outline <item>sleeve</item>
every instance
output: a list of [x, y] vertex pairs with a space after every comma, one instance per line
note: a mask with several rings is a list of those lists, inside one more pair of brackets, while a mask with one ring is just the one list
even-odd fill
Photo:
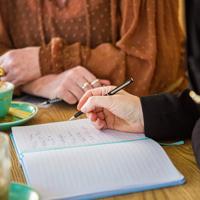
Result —
[[[125, 60], [125, 53], [120, 49], [113, 45], [109, 43], [104, 43], [100, 45], [93, 49], [83, 46], [79, 42], [71, 45], [65, 45], [62, 39], [58, 38], [54, 38], [51, 42], [47, 47], [41, 47], [40, 54], [40, 61], [41, 71], [43, 75], [54, 73], [59, 73], [63, 71], [80, 65], [85, 67], [99, 78], [102, 78], [111, 80], [112, 84], [120, 84], [125, 78], [125, 71], [126, 67]], [[120, 79], [116, 79], [117, 76]]]
[[0, 15], [0, 56], [6, 52], [11, 48], [11, 43], [6, 29], [6, 25], [1, 15], [1, 12]]
[[[99, 78], [106, 78], [111, 80], [112, 84], [119, 84], [125, 80], [126, 76], [134, 76], [135, 82], [134, 88], [142, 88], [147, 91], [153, 80], [154, 73], [157, 73], [156, 77], [162, 80], [162, 84], [158, 83], [158, 85], [163, 85], [164, 80], [167, 80], [164, 72], [161, 77], [157, 75], [161, 74], [160, 70], [156, 70], [155, 68], [162, 68], [169, 73], [176, 73], [179, 59], [179, 49], [175, 48], [179, 45], [180, 34], [175, 30], [179, 29], [177, 19], [177, 11], [178, 5], [177, 1], [171, 0], [162, 1], [136, 0], [122, 0], [121, 3], [119, 12], [121, 17], [120, 28], [120, 34], [119, 39], [112, 43], [102, 43], [94, 48], [90, 48], [77, 43], [70, 45], [65, 44], [61, 38], [53, 38], [49, 44], [41, 47], [40, 56], [40, 61], [42, 74], [57, 73], [76, 66], [81, 65], [85, 67], [93, 73]], [[169, 60], [174, 59], [173, 63], [169, 64]], [[157, 56], [158, 48], [161, 53]], [[170, 27], [167, 30], [164, 26]], [[160, 66], [156, 67], [157, 62]], [[171, 76], [176, 79], [175, 75]], [[167, 16], [163, 14], [167, 12]], [[144, 90], [141, 94], [145, 94]], [[116, 35], [116, 32], [112, 34]]]
[[190, 81], [192, 86], [195, 91], [200, 92], [200, 86], [199, 82], [200, 78], [200, 69], [199, 65], [200, 57], [199, 51], [200, 53], [200, 37], [199, 39], [200, 31], [200, 23], [198, 19], [200, 8], [200, 1], [196, 0], [191, 0], [189, 1], [185, 1], [186, 3], [185, 7], [186, 9], [186, 18], [187, 38], [187, 52], [188, 70]]
[[[106, 78], [111, 80], [112, 84], [119, 84], [125, 79], [126, 73], [132, 74], [133, 70], [142, 66], [151, 70], [154, 66], [155, 54], [156, 50], [155, 44], [156, 38], [151, 36], [155, 36], [155, 23], [154, 19], [155, 15], [155, 3], [151, 1], [141, 0], [122, 0], [117, 14], [116, 15], [121, 15], [120, 28], [120, 34], [119, 39], [111, 43], [102, 43], [94, 48], [90, 48], [77, 43], [70, 45], [65, 44], [61, 38], [53, 38], [49, 44], [41, 47], [40, 56], [41, 71], [43, 75], [50, 73], [60, 72], [78, 65], [81, 65], [85, 67], [93, 73], [99, 78]], [[117, 28], [113, 24], [114, 29], [112, 34], [116, 35]], [[128, 68], [132, 67], [135, 69], [128, 70]], [[116, 22], [116, 16], [112, 20]], [[150, 13], [147, 8], [151, 9]]]
[[[1, 14], [2, 11], [0, 11], [0, 56], [4, 54], [11, 49], [12, 49], [12, 46], [11, 41], [9, 37], [9, 33], [8, 35], [6, 24], [7, 25], [6, 19], [3, 19], [2, 15]], [[15, 88], [14, 93], [14, 95], [18, 95], [17, 96], [21, 94], [19, 93], [21, 93], [19, 88]]]
[[192, 145], [194, 153], [197, 163], [200, 169], [200, 119], [198, 119], [198, 121], [196, 123], [192, 133]]
[[187, 89], [179, 96], [168, 94], [162, 94], [144, 97], [141, 97], [141, 101], [144, 119], [145, 132], [146, 136], [158, 140], [184, 139], [191, 136], [193, 128], [196, 122], [200, 115], [199, 107], [193, 100], [189, 95], [189, 90]]

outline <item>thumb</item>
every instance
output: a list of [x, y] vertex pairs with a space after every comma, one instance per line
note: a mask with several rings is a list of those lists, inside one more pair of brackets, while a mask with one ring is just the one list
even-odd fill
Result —
[[93, 111], [97, 108], [104, 108], [108, 110], [110, 110], [111, 106], [113, 101], [111, 96], [93, 96], [89, 97], [87, 101], [85, 103], [81, 108], [80, 110], [84, 113], [92, 112]]

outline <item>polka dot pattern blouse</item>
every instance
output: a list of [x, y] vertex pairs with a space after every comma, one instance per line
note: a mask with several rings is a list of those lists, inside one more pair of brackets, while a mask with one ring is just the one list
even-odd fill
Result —
[[62, 6], [55, 0], [0, 0], [0, 54], [2, 54], [10, 49], [15, 49], [33, 46], [40, 46], [40, 66], [42, 74], [59, 73], [70, 68], [80, 65], [84, 66], [99, 78], [105, 78], [111, 80], [112, 84], [119, 84], [132, 75], [135, 80], [135, 84], [129, 89], [133, 94], [142, 95], [163, 91], [175, 84], [178, 79], [180, 84], [173, 89], [176, 90], [182, 88], [185, 84], [182, 43], [183, 39], [178, 22], [178, 1], [170, 0], [158, 0], [154, 1], [148, 0], [66, 0]]

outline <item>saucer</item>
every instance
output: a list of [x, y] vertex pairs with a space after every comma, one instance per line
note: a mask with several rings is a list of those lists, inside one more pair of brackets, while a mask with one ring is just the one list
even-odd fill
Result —
[[30, 116], [27, 117], [22, 119], [11, 115], [9, 114], [5, 117], [4, 118], [0, 118], [0, 131], [4, 131], [9, 129], [10, 128], [14, 126], [22, 125], [23, 124], [34, 117], [37, 114], [38, 110], [37, 106], [36, 106], [33, 104], [25, 102], [16, 101], [12, 101], [11, 103], [11, 107], [14, 108], [24, 111], [30, 112]]
[[13, 182], [10, 184], [9, 191], [9, 200], [39, 200], [40, 198], [38, 193], [33, 189], [26, 185]]

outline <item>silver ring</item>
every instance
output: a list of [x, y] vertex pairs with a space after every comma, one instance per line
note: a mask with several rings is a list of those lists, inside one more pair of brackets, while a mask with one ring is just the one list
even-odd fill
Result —
[[96, 84], [98, 81], [99, 83], [99, 79], [96, 79], [90, 83], [92, 86]]
[[88, 86], [89, 86], [89, 83], [87, 82], [85, 82], [81, 88], [84, 89]]

